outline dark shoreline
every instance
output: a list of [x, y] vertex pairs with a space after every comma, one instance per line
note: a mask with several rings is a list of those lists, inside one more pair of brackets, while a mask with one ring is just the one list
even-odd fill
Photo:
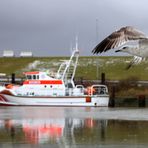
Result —
[[148, 107], [148, 98], [140, 98], [126, 97], [122, 97], [118, 98], [119, 97], [113, 99], [111, 97], [110, 100], [109, 107]]

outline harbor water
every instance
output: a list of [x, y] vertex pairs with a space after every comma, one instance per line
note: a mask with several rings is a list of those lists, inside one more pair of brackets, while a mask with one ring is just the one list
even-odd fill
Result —
[[126, 147], [133, 148], [146, 148], [148, 144], [148, 108], [138, 108], [134, 107], [126, 108], [88, 107], [0, 107], [0, 148], [10, 148], [21, 147], [34, 148], [38, 147], [43, 148], [49, 147], [56, 148], [90, 148], [94, 147], [105, 148], [122, 148]]

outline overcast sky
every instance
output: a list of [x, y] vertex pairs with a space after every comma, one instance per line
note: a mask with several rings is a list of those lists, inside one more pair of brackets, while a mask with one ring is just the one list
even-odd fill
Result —
[[78, 35], [79, 41], [79, 48], [82, 56], [86, 56], [92, 55], [91, 50], [105, 37], [114, 31], [124, 26], [134, 26], [147, 34], [148, 34], [148, 0], [85, 0], [0, 0], [0, 54], [2, 54], [2, 51], [6, 49], [11, 49], [18, 53], [21, 51], [32, 50], [34, 55], [39, 56], [66, 56], [70, 54], [70, 48], [75, 45], [75, 36]]

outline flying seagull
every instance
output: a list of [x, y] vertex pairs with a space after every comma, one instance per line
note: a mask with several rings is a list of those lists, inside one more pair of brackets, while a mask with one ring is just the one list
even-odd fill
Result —
[[[122, 27], [121, 29], [114, 32], [107, 37], [101, 42], [92, 50], [93, 54], [96, 54], [108, 51], [108, 50], [116, 48], [117, 49], [119, 49], [115, 51], [118, 52], [125, 52], [130, 54], [134, 56], [133, 60], [132, 61], [127, 68], [128, 70], [133, 64], [137, 63], [141, 63], [140, 62], [146, 58], [144, 57], [148, 57], [148, 39], [146, 35], [142, 32], [141, 31], [136, 29], [136, 28], [129, 26], [125, 26], [127, 27]], [[129, 46], [123, 47], [122, 46], [129, 41], [134, 41], [132, 40], [137, 40], [138, 42], [138, 46], [132, 46], [134, 47]]]
[[96, 54], [108, 51], [110, 49], [112, 49], [117, 48], [121, 46], [127, 42], [133, 40], [139, 40], [147, 38], [147, 36], [142, 32], [133, 27], [129, 26], [125, 26], [127, 27], [122, 27], [121, 29], [116, 31], [112, 33], [101, 42], [92, 50], [93, 54]]

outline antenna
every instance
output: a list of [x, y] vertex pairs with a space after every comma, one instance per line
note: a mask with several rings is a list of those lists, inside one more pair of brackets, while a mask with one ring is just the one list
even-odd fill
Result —
[[75, 41], [76, 39], [76, 45], [75, 50], [79, 51], [78, 50], [78, 37], [77, 35]]
[[71, 54], [73, 50], [72, 43], [71, 41], [70, 48], [70, 52]]
[[98, 43], [98, 19], [96, 19], [96, 43]]

